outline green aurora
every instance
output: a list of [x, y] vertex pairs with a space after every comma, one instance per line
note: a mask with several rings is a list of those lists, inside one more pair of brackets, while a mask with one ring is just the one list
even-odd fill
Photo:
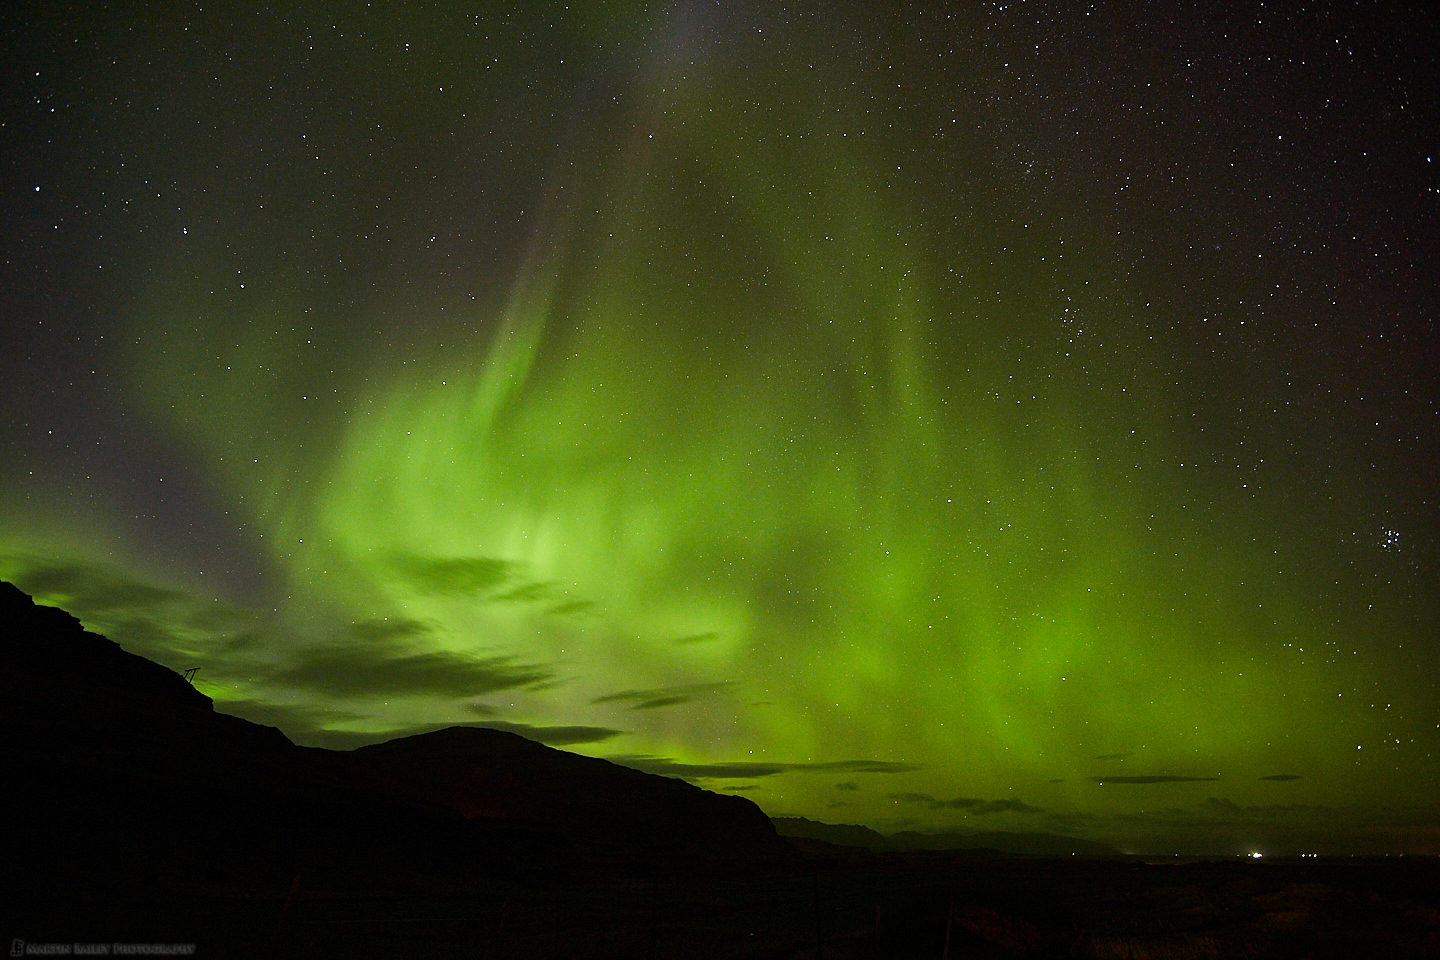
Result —
[[[71, 406], [6, 395], [11, 452], [0, 475], [0, 574], [139, 652], [198, 676], [218, 708], [281, 726], [296, 741], [343, 746], [449, 723], [487, 723], [751, 797], [769, 813], [893, 828], [1074, 832], [1134, 848], [1237, 852], [1251, 847], [1439, 850], [1434, 482], [1381, 464], [1354, 425], [1374, 418], [1307, 377], [1346, 382], [1346, 332], [1306, 341], [1286, 325], [1332, 293], [1281, 256], [1275, 271], [1209, 245], [1203, 198], [1176, 222], [1150, 223], [1146, 205], [1094, 212], [1115, 167], [1075, 171], [1044, 151], [1038, 118], [987, 117], [987, 73], [1010, 48], [978, 46], [973, 62], [918, 77], [898, 38], [825, 40], [801, 24], [739, 22], [680, 6], [663, 16], [475, 26], [434, 13], [327, 28], [317, 15], [294, 37], [265, 33], [252, 56], [179, 46], [174, 23], [139, 26], [170, 67], [138, 71], [134, 101], [160, 118], [146, 129], [117, 118], [71, 137], [132, 158], [161, 193], [106, 250], [104, 304], [69, 377], [94, 360], [106, 381]], [[1418, 449], [1434, 449], [1433, 380], [1420, 359], [1364, 382]], [[70, 109], [111, 115], [93, 78], [70, 81]], [[283, 61], [302, 33], [315, 41], [304, 90]], [[1259, 243], [1242, 215], [1227, 215], [1235, 246]], [[1204, 152], [1189, 162], [1202, 186], [1223, 176]], [[67, 453], [48, 452], [41, 434], [63, 420]], [[1000, 156], [1013, 138], [1041, 151], [1019, 164]], [[251, 114], [215, 119], [222, 95], [235, 95]], [[1298, 289], [1287, 301], [1256, 298], [1278, 280]]]

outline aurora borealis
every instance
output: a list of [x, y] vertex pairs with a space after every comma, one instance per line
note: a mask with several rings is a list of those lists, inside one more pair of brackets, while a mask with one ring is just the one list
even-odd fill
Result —
[[1440, 423], [1436, 49], [1422, 16], [1339, 6], [1290, 15], [1261, 4], [1178, 12], [1134, 4], [955, 4], [948, 8], [684, 2], [394, 6], [9, 4], [0, 18], [5, 55], [0, 575], [129, 648], [196, 677], [217, 708], [281, 727], [296, 742], [343, 747], [450, 723], [483, 723], [753, 798], [767, 812], [878, 828], [1056, 831], [1146, 851], [1440, 851], [1440, 655], [1435, 464]]

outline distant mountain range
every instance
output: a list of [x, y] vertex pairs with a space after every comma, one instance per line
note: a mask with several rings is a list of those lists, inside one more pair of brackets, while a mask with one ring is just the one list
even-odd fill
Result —
[[1119, 855], [1119, 850], [1103, 843], [1045, 833], [980, 832], [975, 833], [951, 832], [933, 833], [906, 831], [885, 835], [867, 827], [856, 825], [835, 825], [797, 817], [786, 818], [777, 817], [771, 819], [781, 836], [881, 852], [942, 851], [965, 851], [1016, 856], [1061, 857], [1071, 856], [1106, 857]]
[[33, 879], [66, 883], [135, 875], [246, 875], [314, 870], [546, 870], [598, 859], [788, 857], [790, 851], [761, 810], [745, 798], [711, 793], [681, 781], [554, 749], [504, 731], [455, 727], [344, 752], [296, 746], [278, 730], [215, 711], [213, 703], [175, 671], [125, 651], [59, 609], [36, 604], [15, 586], [0, 581], [0, 749], [10, 810], [5, 829], [7, 864], [25, 864]]

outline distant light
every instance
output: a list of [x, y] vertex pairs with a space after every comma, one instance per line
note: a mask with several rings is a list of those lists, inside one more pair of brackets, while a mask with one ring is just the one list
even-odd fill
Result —
[[1249, 855], [1250, 858], [1258, 860], [1262, 858], [1262, 854], [1259, 852], [1251, 852]]

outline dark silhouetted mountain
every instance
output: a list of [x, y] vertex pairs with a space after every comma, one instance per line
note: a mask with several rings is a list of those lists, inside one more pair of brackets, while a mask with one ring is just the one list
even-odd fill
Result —
[[67, 883], [135, 876], [290, 876], [296, 871], [385, 871], [505, 870], [515, 864], [532, 871], [585, 858], [586, 844], [601, 845], [613, 863], [615, 847], [632, 847], [638, 856], [727, 854], [780, 846], [767, 817], [745, 799], [708, 793], [688, 784], [560, 751], [506, 733], [460, 727], [349, 752], [297, 747], [279, 731], [215, 711], [212, 702], [175, 671], [127, 652], [58, 609], [40, 606], [11, 584], [0, 582], [0, 749], [11, 806], [6, 829], [6, 862], [29, 864], [35, 880]]
[[38, 605], [11, 584], [0, 582], [0, 745], [10, 805], [6, 836], [9, 863], [25, 863], [33, 880], [85, 884], [198, 876], [292, 875], [296, 870], [372, 863], [388, 868], [415, 857], [438, 863], [473, 838], [462, 818], [441, 805], [356, 787], [347, 768], [330, 756], [296, 747], [278, 730], [214, 711], [212, 702], [174, 671], [124, 651], [115, 642], [84, 630], [73, 617], [57, 609]]
[[173, 670], [122, 650], [116, 642], [84, 630], [77, 618], [58, 608], [38, 605], [15, 585], [0, 580], [0, 635], [5, 637], [4, 657], [10, 681], [27, 700], [64, 690], [70, 699], [93, 694], [102, 702], [125, 701], [138, 708], [147, 703], [182, 709], [210, 711], [213, 703]]
[[776, 817], [771, 819], [780, 836], [819, 841], [831, 844], [877, 850], [885, 848], [886, 837], [870, 828], [861, 825], [843, 824], [832, 824], [810, 820], [803, 817]]
[[360, 781], [374, 787], [439, 802], [469, 818], [494, 817], [550, 825], [587, 841], [690, 852], [721, 848], [735, 852], [775, 846], [776, 832], [768, 817], [751, 801], [737, 796], [714, 794], [681, 780], [650, 774], [604, 760], [559, 751], [509, 732], [478, 727], [453, 727], [355, 749], [349, 757]]

